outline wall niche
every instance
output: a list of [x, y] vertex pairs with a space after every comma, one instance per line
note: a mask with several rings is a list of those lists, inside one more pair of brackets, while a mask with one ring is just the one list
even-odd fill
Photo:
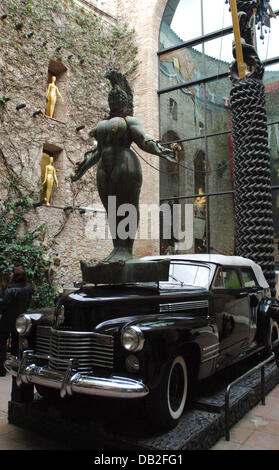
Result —
[[50, 61], [48, 69], [48, 77], [46, 91], [46, 107], [45, 112], [46, 116], [56, 120], [64, 122], [66, 121], [67, 105], [67, 69], [62, 62], [56, 61]]

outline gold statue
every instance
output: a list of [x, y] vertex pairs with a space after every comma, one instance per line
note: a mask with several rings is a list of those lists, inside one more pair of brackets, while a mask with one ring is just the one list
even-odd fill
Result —
[[177, 163], [179, 163], [179, 152], [182, 150], [182, 146], [181, 145], [177, 143], [174, 143], [170, 145], [170, 147], [173, 151], [174, 153], [174, 157]]
[[202, 188], [200, 187], [198, 190], [198, 194], [200, 195], [195, 198], [194, 207], [194, 215], [196, 216], [200, 216], [204, 217], [205, 216], [206, 208], [206, 196], [205, 196]]
[[56, 81], [56, 77], [52, 75], [51, 81], [48, 86], [46, 94], [47, 101], [46, 110], [46, 115], [52, 118], [54, 113], [54, 110], [57, 98], [57, 94], [61, 99], [63, 103], [63, 99], [55, 83]]
[[50, 203], [51, 195], [54, 181], [54, 179], [58, 188], [58, 182], [55, 169], [53, 165], [53, 157], [49, 157], [49, 164], [46, 165], [45, 170], [45, 175], [44, 180], [42, 184], [46, 184], [46, 204], [50, 206]]
[[50, 155], [47, 153], [43, 152], [42, 154], [41, 163], [41, 189], [40, 200], [41, 202], [45, 202], [46, 201], [45, 194], [45, 190], [43, 182], [44, 182], [46, 170], [46, 166], [50, 163]]

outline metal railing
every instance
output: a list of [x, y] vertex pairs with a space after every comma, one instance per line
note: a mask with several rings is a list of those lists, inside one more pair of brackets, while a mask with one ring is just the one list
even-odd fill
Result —
[[265, 380], [264, 369], [265, 365], [275, 359], [275, 355], [273, 352], [268, 358], [263, 361], [229, 384], [227, 387], [225, 395], [225, 437], [228, 442], [230, 439], [230, 405], [229, 398], [230, 392], [232, 387], [237, 384], [245, 378], [249, 376], [254, 373], [257, 369], [261, 369], [261, 399], [262, 405], [265, 405]]

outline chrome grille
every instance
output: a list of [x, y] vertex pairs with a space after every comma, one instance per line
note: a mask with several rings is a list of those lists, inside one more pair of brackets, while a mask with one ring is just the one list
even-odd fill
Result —
[[50, 334], [51, 328], [49, 327], [41, 326], [37, 328], [36, 345], [36, 352], [37, 354], [48, 355], [50, 354]]
[[73, 359], [77, 361], [78, 370], [82, 372], [89, 372], [93, 366], [98, 366], [108, 368], [113, 368], [113, 336], [89, 332], [63, 331], [45, 327], [38, 327], [36, 352], [39, 354], [47, 354], [50, 356], [49, 367], [56, 370], [65, 370], [67, 366], [64, 361], [68, 359]]
[[208, 308], [208, 300], [201, 300], [199, 301], [191, 301], [176, 303], [160, 304], [160, 312], [164, 312], [166, 311], [173, 312], [187, 310], [197, 309], [204, 308]]

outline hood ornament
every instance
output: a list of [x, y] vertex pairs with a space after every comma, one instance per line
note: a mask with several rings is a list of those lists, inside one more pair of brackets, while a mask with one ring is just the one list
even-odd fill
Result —
[[57, 327], [61, 326], [64, 322], [65, 318], [65, 309], [64, 305], [61, 305], [57, 312], [55, 320], [55, 323], [56, 327]]

